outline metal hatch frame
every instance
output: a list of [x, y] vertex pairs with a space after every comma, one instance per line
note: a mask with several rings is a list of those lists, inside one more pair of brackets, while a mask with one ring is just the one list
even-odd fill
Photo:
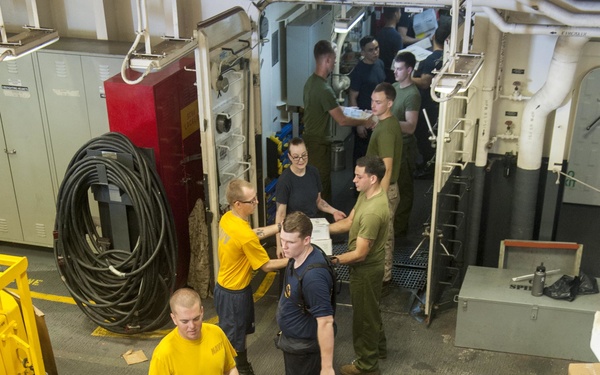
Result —
[[[441, 246], [441, 241], [435, 236], [438, 231], [436, 227], [438, 218], [438, 197], [453, 171], [464, 169], [467, 163], [472, 162], [473, 155], [455, 158], [456, 150], [444, 146], [446, 138], [453, 139], [457, 133], [450, 123], [461, 117], [456, 111], [460, 111], [455, 104], [440, 103], [439, 132], [440, 140], [436, 159], [444, 161], [444, 169], [441, 163], [437, 163], [434, 180], [430, 238], [428, 250], [429, 257], [425, 303], [425, 313], [429, 320], [433, 307], [432, 298], [435, 289], [439, 290], [434, 279], [437, 266], [435, 260], [441, 248], [449, 255], [445, 247]], [[196, 66], [197, 70], [202, 144], [214, 144], [213, 122], [211, 117], [206, 115], [210, 112], [210, 86], [200, 84], [204, 81], [210, 80], [210, 60], [209, 51], [222, 43], [226, 43], [229, 35], [239, 28], [256, 34], [256, 30], [252, 30], [248, 16], [242, 8], [238, 7], [199, 24], [199, 49], [196, 53]], [[261, 12], [271, 3], [288, 3], [318, 5], [364, 6], [419, 6], [436, 8], [457, 6], [458, 0], [413, 0], [409, 1], [399, 0], [374, 1], [358, 0], [259, 0], [251, 3]], [[215, 184], [217, 171], [213, 159], [206, 155], [203, 147], [203, 157], [205, 165], [207, 200], [209, 213], [214, 217], [209, 217], [215, 268], [219, 265], [216, 255], [216, 247], [218, 231], [218, 203], [218, 191]], [[526, 12], [553, 18], [549, 11], [538, 7], [534, 8], [524, 0], [467, 0], [466, 4], [470, 11], [475, 9], [494, 12], [498, 9], [521, 12]], [[570, 25], [580, 15], [585, 15], [584, 9], [574, 8], [578, 11], [572, 11], [573, 5], [572, 0], [558, 0], [553, 4], [564, 11], [569, 20], [558, 24]], [[233, 17], [237, 17], [241, 25], [236, 25], [233, 21], [228, 24], [235, 30], [228, 30], [212, 42], [213, 34], [217, 28], [216, 23]], [[260, 110], [253, 115], [260, 116]], [[456, 41], [453, 37], [453, 43], [456, 48]], [[516, 26], [529, 27], [529, 25], [517, 25]], [[249, 120], [256, 121], [252, 115]], [[549, 29], [550, 34], [555, 29]], [[253, 136], [248, 141], [253, 142]], [[211, 42], [207, 38], [210, 34]], [[252, 158], [253, 164], [256, 158]]]
[[[432, 209], [428, 244], [427, 249], [428, 253], [427, 282], [425, 293], [424, 308], [424, 312], [427, 317], [425, 322], [430, 323], [431, 315], [433, 308], [433, 303], [432, 298], [440, 294], [441, 287], [438, 279], [436, 273], [442, 275], [445, 273], [440, 271], [439, 258], [440, 247], [437, 236], [435, 235], [438, 231], [437, 226], [438, 214], [437, 216], [438, 204], [437, 195], [441, 193], [447, 181], [447, 171], [442, 171], [440, 163], [436, 163], [436, 167], [434, 178]], [[453, 5], [456, 5], [457, 0], [446, 0], [432, 1], [414, 0], [409, 2], [405, 1], [389, 0], [385, 2], [372, 2], [348, 0], [346, 1], [321, 1], [299, 0], [264, 0], [256, 5], [261, 12], [271, 3], [282, 2], [300, 3], [355, 6], [372, 6], [411, 5], [420, 4], [425, 7], [440, 8], [449, 8]], [[444, 109], [448, 103], [440, 103], [440, 113], [439, 134], [444, 134], [445, 128], [447, 127]], [[436, 159], [443, 158], [444, 153], [440, 149], [444, 147], [438, 147]], [[438, 142], [438, 144], [444, 146], [446, 142]]]
[[[218, 51], [229, 50], [228, 45], [238, 45], [247, 40], [241, 40], [245, 36], [249, 36], [253, 33], [251, 21], [245, 10], [240, 7], [236, 7], [197, 24], [198, 38], [198, 47], [195, 51], [195, 64], [198, 99], [200, 130], [200, 139], [202, 147], [202, 157], [204, 177], [206, 221], [209, 228], [209, 241], [212, 254], [214, 277], [216, 281], [216, 271], [219, 265], [217, 252], [219, 228], [219, 222], [222, 212], [219, 193], [220, 175], [216, 152], [217, 148], [216, 118], [213, 99], [215, 92], [226, 91], [228, 87], [223, 87], [216, 90], [214, 78], [215, 73], [214, 54]], [[248, 109], [247, 139], [240, 141], [245, 148], [245, 156], [248, 166], [241, 174], [249, 179], [252, 184], [256, 187], [256, 162], [254, 142], [255, 124], [250, 90], [246, 90], [246, 102], [241, 110]], [[249, 72], [246, 76], [246, 85], [251, 85], [252, 75], [251, 64], [246, 64], [242, 72]], [[244, 47], [242, 52], [236, 48], [231, 55], [242, 55], [253, 49]], [[255, 214], [253, 220], [255, 225], [257, 220]], [[236, 65], [240, 62], [236, 59]], [[220, 65], [215, 69], [221, 69]]]

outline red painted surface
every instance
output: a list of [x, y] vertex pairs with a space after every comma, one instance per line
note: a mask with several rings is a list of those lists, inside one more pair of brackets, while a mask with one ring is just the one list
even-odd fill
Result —
[[[186, 284], [189, 268], [190, 252], [188, 219], [197, 199], [203, 199], [202, 180], [202, 167], [199, 130], [196, 116], [193, 132], [187, 132], [184, 140], [182, 134], [182, 109], [187, 108], [197, 111], [197, 95], [194, 72], [183, 70], [184, 66], [193, 67], [193, 59], [183, 59], [155, 73], [151, 73], [138, 84], [134, 85], [126, 84], [119, 74], [105, 81], [105, 88], [110, 130], [126, 135], [136, 146], [153, 150], [158, 173], [165, 188], [167, 198], [170, 203], [177, 232], [178, 251], [177, 286], [182, 286]], [[128, 79], [136, 79], [140, 74], [136, 72], [128, 71]], [[197, 160], [185, 161], [190, 156], [197, 156]]]

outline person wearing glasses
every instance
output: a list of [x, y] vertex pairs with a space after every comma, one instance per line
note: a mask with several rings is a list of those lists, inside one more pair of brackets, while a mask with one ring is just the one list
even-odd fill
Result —
[[[308, 164], [308, 153], [303, 139], [295, 137], [289, 143], [288, 152], [288, 156], [291, 162], [290, 167], [284, 170], [278, 180], [276, 188], [276, 199], [277, 205], [276, 218], [276, 222], [281, 223], [289, 213], [297, 211], [303, 212], [310, 218], [315, 218], [319, 216], [319, 211], [333, 215], [335, 222], [346, 217], [345, 213], [336, 209], [326, 202], [321, 196], [322, 190], [322, 183], [317, 168]], [[283, 257], [279, 235], [277, 232], [277, 254], [279, 258]]]
[[237, 352], [236, 363], [239, 374], [244, 375], [254, 375], [253, 369], [248, 361], [246, 349], [246, 335], [255, 331], [253, 294], [250, 284], [253, 271], [260, 269], [266, 273], [287, 267], [288, 259], [270, 259], [266, 251], [259, 241], [280, 231], [281, 227], [281, 222], [265, 227], [252, 229], [248, 221], [249, 217], [254, 213], [258, 203], [257, 192], [253, 185], [246, 181], [239, 179], [234, 179], [229, 182], [226, 192], [226, 198], [231, 209], [221, 217], [219, 224], [219, 238], [218, 249], [219, 267], [214, 294], [214, 300], [220, 326]]

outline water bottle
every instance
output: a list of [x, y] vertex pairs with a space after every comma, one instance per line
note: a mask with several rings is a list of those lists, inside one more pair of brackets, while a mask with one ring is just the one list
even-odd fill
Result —
[[531, 294], [534, 296], [542, 296], [544, 288], [545, 282], [546, 273], [546, 269], [542, 262], [540, 266], [537, 267], [534, 276], [532, 284], [532, 289]]

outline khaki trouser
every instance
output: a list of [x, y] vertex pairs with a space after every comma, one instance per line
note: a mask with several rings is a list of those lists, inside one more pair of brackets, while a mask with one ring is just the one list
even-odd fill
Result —
[[392, 274], [393, 261], [394, 245], [394, 223], [395, 213], [397, 208], [400, 201], [400, 197], [397, 182], [390, 185], [387, 193], [388, 197], [388, 204], [390, 212], [390, 217], [388, 231], [388, 236], [387, 240], [385, 244], [385, 253], [384, 274], [383, 281], [386, 282], [391, 280]]

